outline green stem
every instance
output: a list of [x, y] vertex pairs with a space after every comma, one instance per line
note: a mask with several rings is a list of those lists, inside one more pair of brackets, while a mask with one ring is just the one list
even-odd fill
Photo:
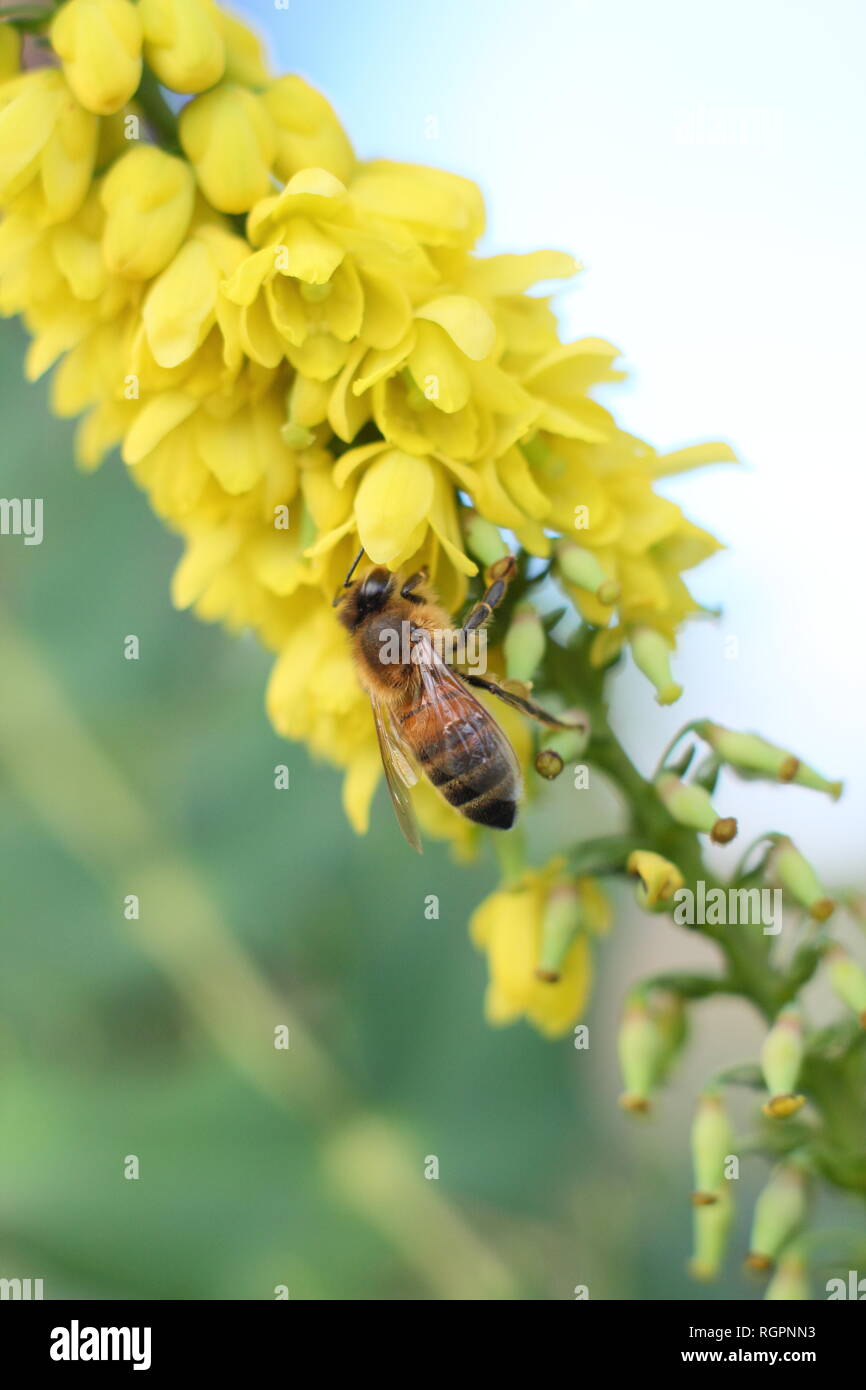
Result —
[[177, 117], [164, 97], [161, 86], [150, 69], [145, 65], [142, 70], [142, 77], [134, 99], [142, 111], [148, 124], [162, 147], [168, 152], [177, 154], [181, 152]]

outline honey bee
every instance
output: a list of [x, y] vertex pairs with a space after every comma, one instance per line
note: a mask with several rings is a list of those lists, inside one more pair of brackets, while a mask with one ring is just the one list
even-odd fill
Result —
[[478, 825], [506, 831], [514, 825], [521, 788], [520, 768], [509, 739], [468, 687], [484, 689], [531, 717], [554, 727], [573, 727], [517, 694], [475, 673], [457, 671], [440, 654], [442, 634], [461, 638], [482, 628], [503, 598], [517, 565], [510, 555], [490, 567], [487, 591], [456, 631], [450, 616], [429, 588], [427, 571], [421, 570], [404, 579], [377, 565], [358, 582], [351, 579], [363, 555], [361, 550], [334, 602], [340, 620], [349, 632], [359, 681], [370, 699], [387, 784], [400, 828], [413, 850], [423, 852], [409, 791], [423, 773], [450, 805]]

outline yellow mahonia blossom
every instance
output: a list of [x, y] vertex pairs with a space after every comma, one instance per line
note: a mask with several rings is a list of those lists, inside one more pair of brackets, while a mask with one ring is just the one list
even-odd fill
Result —
[[[654, 490], [660, 476], [731, 456], [722, 444], [664, 456], [621, 430], [593, 393], [620, 379], [616, 348], [593, 336], [562, 344], [550, 299], [536, 288], [575, 275], [581, 267], [563, 251], [479, 257], [485, 210], [476, 185], [443, 170], [358, 156], [330, 103], [298, 76], [270, 74], [258, 37], [212, 0], [66, 0], [48, 28], [54, 63], [20, 72], [20, 37], [8, 21], [0, 26], [0, 313], [21, 315], [32, 340], [25, 369], [32, 380], [53, 368], [52, 407], [77, 423], [75, 453], [82, 469], [94, 469], [113, 448], [185, 549], [171, 587], [175, 602], [234, 630], [251, 628], [276, 657], [266, 703], [274, 726], [345, 770], [344, 807], [355, 829], [365, 831], [381, 767], [373, 724], [330, 601], [357, 551], [392, 569], [425, 567], [443, 605], [457, 611], [480, 570], [469, 544], [473, 517], [491, 529], [498, 543], [552, 563], [551, 574], [593, 635], [592, 658], [602, 666], [647, 631], [673, 648], [680, 624], [698, 610], [681, 574], [714, 551], [717, 543]], [[551, 1034], [567, 1028], [584, 1003], [589, 977], [589, 937], [580, 929], [554, 984], [533, 974], [551, 880], [546, 872], [490, 898], [475, 918], [474, 934], [491, 959], [490, 1016], [498, 1022], [523, 1013]], [[470, 855], [479, 833], [424, 785], [415, 794], [424, 827]], [[498, 712], [528, 781], [535, 751], [524, 720], [501, 707]], [[159, 86], [188, 95], [173, 139], [163, 137], [173, 118]], [[582, 886], [586, 920], [593, 889]]]

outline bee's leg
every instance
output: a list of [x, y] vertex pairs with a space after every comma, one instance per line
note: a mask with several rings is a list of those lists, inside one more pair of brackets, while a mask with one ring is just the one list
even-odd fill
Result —
[[408, 600], [420, 601], [421, 597], [415, 591], [419, 584], [426, 583], [429, 577], [429, 573], [426, 566], [409, 577], [404, 583], [401, 588], [401, 597]]
[[509, 583], [517, 571], [517, 563], [513, 556], [509, 555], [497, 561], [489, 568], [487, 575], [489, 586], [481, 600], [470, 610], [458, 631], [464, 634], [482, 627], [491, 617], [495, 609], [501, 602], [506, 592]]
[[458, 672], [462, 680], [472, 686], [483, 689], [499, 698], [507, 704], [539, 722], [552, 727], [574, 729], [586, 729], [589, 723], [584, 715], [571, 720], [563, 720], [549, 713], [533, 702], [504, 688], [495, 682], [470, 673]]

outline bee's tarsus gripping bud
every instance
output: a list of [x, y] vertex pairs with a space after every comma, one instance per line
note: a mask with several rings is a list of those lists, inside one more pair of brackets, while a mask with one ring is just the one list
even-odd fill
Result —
[[805, 1097], [795, 1094], [805, 1050], [802, 1017], [798, 1007], [790, 1006], [780, 1012], [765, 1039], [761, 1054], [761, 1067], [769, 1098], [763, 1107], [764, 1112], [769, 1118], [780, 1119], [787, 1118], [801, 1108], [805, 1101]]
[[756, 1201], [752, 1226], [747, 1267], [757, 1272], [763, 1272], [771, 1268], [783, 1248], [800, 1229], [807, 1214], [808, 1187], [806, 1171], [800, 1163], [787, 1160], [776, 1168]]
[[487, 567], [504, 558], [508, 555], [507, 547], [498, 528], [491, 522], [472, 509], [468, 509], [463, 524], [464, 534], [469, 551], [482, 566]]
[[618, 583], [608, 576], [594, 552], [578, 545], [570, 539], [564, 538], [556, 544], [556, 561], [558, 569], [565, 580], [579, 588], [593, 594], [602, 605], [611, 606], [616, 603], [620, 592]]
[[504, 641], [507, 674], [509, 679], [530, 682], [544, 656], [546, 641], [545, 631], [539, 614], [531, 602], [523, 601], [517, 605]]
[[826, 893], [811, 865], [788, 837], [779, 837], [768, 861], [768, 873], [793, 899], [807, 909], [814, 920], [821, 922], [826, 921], [835, 909], [835, 903]]
[[655, 784], [658, 795], [675, 821], [682, 825], [709, 834], [714, 843], [727, 844], [737, 835], [737, 820], [732, 817], [719, 817], [712, 804], [709, 794], [705, 788], [695, 784], [685, 784], [673, 773], [664, 770], [656, 780]]
[[826, 957], [829, 964], [829, 980], [832, 988], [839, 999], [858, 1016], [861, 1027], [866, 1028], [866, 972], [860, 964], [853, 959], [843, 947], [837, 945], [831, 948]]
[[658, 632], [651, 628], [639, 627], [631, 634], [630, 644], [635, 663], [639, 669], [655, 688], [657, 702], [661, 705], [673, 704], [681, 697], [683, 688], [674, 681], [670, 665], [672, 644]]
[[691, 1140], [695, 1186], [692, 1202], [696, 1205], [707, 1205], [716, 1202], [725, 1185], [725, 1165], [733, 1143], [733, 1135], [723, 1097], [718, 1090], [710, 1090], [700, 1095], [691, 1133]]
[[642, 906], [647, 908], [670, 902], [678, 889], [683, 887], [685, 880], [676, 865], [653, 851], [635, 850], [629, 856], [626, 867], [629, 873], [639, 878], [638, 900]]
[[560, 979], [563, 965], [570, 949], [582, 925], [580, 894], [576, 884], [567, 879], [553, 885], [548, 895], [542, 925], [540, 954], [535, 973], [537, 978], [546, 983], [555, 983]]

